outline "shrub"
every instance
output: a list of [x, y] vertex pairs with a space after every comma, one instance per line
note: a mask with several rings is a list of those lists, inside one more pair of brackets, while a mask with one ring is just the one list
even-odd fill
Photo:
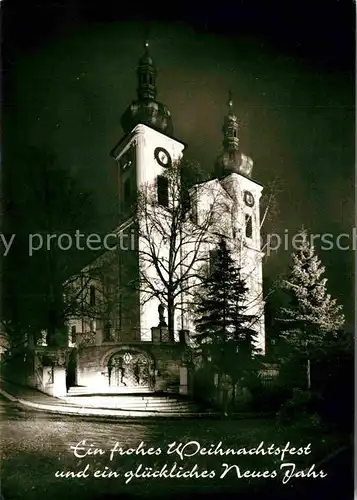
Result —
[[249, 388], [252, 397], [251, 400], [251, 407], [252, 411], [267, 412], [277, 412], [281, 406], [291, 395], [291, 390], [285, 386], [277, 382], [274, 382], [269, 385], [265, 385], [258, 382]]
[[327, 357], [315, 366], [313, 382], [313, 386], [316, 392], [320, 393], [317, 410], [320, 415], [327, 424], [338, 427], [342, 430], [348, 432], [353, 432], [354, 422], [354, 362], [353, 353], [348, 353], [343, 356], [337, 353], [333, 356]]
[[309, 391], [298, 389], [294, 389], [293, 392], [292, 397], [290, 398], [282, 404], [277, 414], [278, 420], [282, 422], [291, 422], [297, 420], [306, 419], [308, 420], [312, 418], [312, 423], [320, 421], [320, 417], [316, 412], [318, 396]]
[[212, 373], [208, 370], [204, 368], [200, 368], [200, 369], [196, 371], [194, 375], [193, 386], [194, 391], [195, 399], [203, 403], [212, 403], [214, 396], [215, 390], [212, 379], [213, 379]]

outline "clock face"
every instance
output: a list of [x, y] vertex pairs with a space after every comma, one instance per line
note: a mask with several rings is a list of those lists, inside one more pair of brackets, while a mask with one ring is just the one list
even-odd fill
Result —
[[159, 165], [166, 168], [172, 165], [172, 162], [171, 157], [169, 153], [166, 149], [159, 147], [157, 147], [154, 152], [154, 154], [155, 158]]
[[254, 197], [251, 192], [247, 191], [245, 191], [244, 194], [244, 201], [247, 206], [252, 207], [253, 207], [255, 202]]

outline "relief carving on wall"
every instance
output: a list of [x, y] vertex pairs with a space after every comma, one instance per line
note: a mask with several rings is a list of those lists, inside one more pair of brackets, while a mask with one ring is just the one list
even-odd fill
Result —
[[116, 354], [110, 358], [108, 365], [109, 380], [110, 386], [127, 387], [147, 387], [151, 385], [152, 381], [152, 364], [146, 356], [140, 352], [130, 351], [124, 351], [124, 352]]

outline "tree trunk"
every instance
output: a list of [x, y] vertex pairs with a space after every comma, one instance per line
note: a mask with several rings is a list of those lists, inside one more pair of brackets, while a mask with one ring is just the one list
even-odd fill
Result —
[[307, 390], [310, 391], [311, 387], [311, 368], [310, 357], [308, 348], [308, 344], [307, 340], [305, 346], [306, 350], [306, 354], [307, 362], [306, 366], [307, 384]]
[[224, 416], [228, 416], [228, 391], [225, 387], [223, 391], [223, 408]]
[[307, 388], [310, 392], [311, 388], [311, 364], [310, 359], [308, 356], [307, 363]]
[[236, 381], [232, 379], [232, 406], [234, 409], [236, 397]]

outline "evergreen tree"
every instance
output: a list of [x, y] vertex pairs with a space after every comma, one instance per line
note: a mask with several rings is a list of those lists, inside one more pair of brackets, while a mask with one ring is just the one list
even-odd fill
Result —
[[196, 309], [196, 330], [195, 339], [197, 343], [197, 348], [204, 358], [209, 359], [220, 374], [226, 373], [231, 377], [234, 387], [236, 383], [252, 366], [252, 355], [258, 353], [256, 342], [257, 333], [252, 327], [257, 318], [246, 313], [248, 305], [246, 305], [248, 289], [241, 275], [241, 271], [235, 264], [230, 254], [226, 241], [223, 237], [219, 243], [208, 277], [203, 282], [198, 297]]
[[307, 387], [311, 388], [310, 373], [310, 363], [311, 357], [326, 345], [331, 337], [341, 329], [344, 323], [344, 317], [342, 309], [326, 290], [327, 279], [323, 277], [325, 268], [315, 253], [314, 247], [309, 243], [307, 231], [302, 229], [299, 234], [301, 238], [301, 248], [292, 255], [293, 264], [289, 278], [283, 281], [282, 288], [290, 297], [290, 306], [281, 308], [279, 316], [279, 321], [282, 330], [281, 334], [297, 353], [305, 357], [307, 364]]

